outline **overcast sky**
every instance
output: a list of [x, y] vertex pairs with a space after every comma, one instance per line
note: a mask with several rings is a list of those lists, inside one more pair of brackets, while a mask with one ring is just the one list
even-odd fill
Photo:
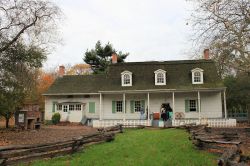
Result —
[[174, 60], [183, 59], [187, 59], [191, 56], [188, 53], [192, 46], [189, 37], [191, 29], [190, 25], [186, 25], [188, 19], [190, 15], [191, 8], [191, 4], [185, 0], [54, 0], [57, 5], [61, 8], [65, 16], [65, 19], [60, 30], [63, 43], [63, 45], [59, 45], [48, 57], [45, 68], [49, 68], [64, 64], [64, 65], [69, 64], [84, 63], [82, 59], [86, 50], [94, 47], [96, 42], [99, 40], [104, 44], [108, 42], [112, 43], [115, 49], [121, 51], [130, 53], [126, 61]]

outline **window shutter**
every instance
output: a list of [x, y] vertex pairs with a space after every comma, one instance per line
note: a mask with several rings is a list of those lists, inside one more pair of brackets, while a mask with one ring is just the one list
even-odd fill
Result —
[[130, 102], [130, 107], [131, 113], [134, 113], [135, 105], [134, 106], [135, 103], [132, 99]]
[[112, 101], [112, 113], [116, 113], [116, 102], [114, 101]]
[[56, 103], [58, 102], [53, 102], [52, 105], [52, 112], [55, 112]]
[[141, 100], [141, 104], [145, 112], [146, 109], [145, 108], [145, 100]]
[[190, 110], [189, 104], [189, 100], [185, 100], [185, 112], [189, 112]]
[[89, 113], [95, 113], [95, 102], [89, 102]]

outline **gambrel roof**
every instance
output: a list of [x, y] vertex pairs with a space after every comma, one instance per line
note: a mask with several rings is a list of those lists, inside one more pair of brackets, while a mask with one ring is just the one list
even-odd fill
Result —
[[[45, 94], [45, 95], [62, 94], [72, 94], [97, 93], [105, 91], [113, 91], [132, 90], [165, 89], [176, 89], [189, 90], [201, 88], [224, 88], [221, 80], [217, 73], [216, 68], [214, 61], [210, 60], [182, 60], [178, 61], [170, 61], [158, 62], [154, 61], [148, 62], [127, 62], [123, 63], [111, 64], [108, 68], [107, 73], [103, 74], [91, 75], [66, 75], [61, 78], [57, 78], [53, 84]], [[196, 85], [192, 84], [192, 76], [191, 71], [196, 68], [199, 68], [203, 70], [204, 74], [204, 84]], [[159, 69], [166, 71], [166, 85], [160, 86], [156, 86], [154, 81], [155, 77], [154, 72]], [[133, 75], [133, 85], [128, 87], [121, 87], [121, 73], [125, 71], [130, 71]]]

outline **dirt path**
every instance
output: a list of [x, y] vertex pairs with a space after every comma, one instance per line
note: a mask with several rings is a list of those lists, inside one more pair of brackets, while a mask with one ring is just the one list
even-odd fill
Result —
[[0, 129], [0, 146], [10, 145], [31, 144], [37, 144], [48, 143], [66, 140], [83, 135], [84, 135], [96, 132], [96, 129], [90, 128], [92, 127], [82, 126], [56, 126], [52, 125], [50, 126], [42, 126], [41, 130], [36, 130], [16, 131], [12, 130]]

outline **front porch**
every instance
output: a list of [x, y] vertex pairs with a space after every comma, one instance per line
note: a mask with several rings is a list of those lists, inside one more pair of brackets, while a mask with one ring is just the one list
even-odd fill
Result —
[[[203, 90], [184, 91], [170, 90], [138, 91], [108, 92], [101, 92], [99, 97], [100, 101], [99, 110], [99, 120], [93, 120], [93, 127], [106, 127], [118, 124], [122, 124], [128, 126], [133, 126], [140, 125], [151, 126], [153, 121], [152, 114], [156, 112], [160, 112], [162, 104], [168, 103], [172, 109], [173, 114], [172, 119], [172, 125], [176, 126], [193, 123], [198, 124], [207, 124], [210, 126], [226, 127], [227, 126], [236, 126], [236, 121], [231, 119], [227, 119], [226, 102], [224, 102], [226, 97], [225, 94], [225, 89], [201, 89]], [[144, 111], [143, 119], [141, 115], [138, 107], [143, 107]], [[191, 99], [194, 104], [192, 106], [188, 103]], [[137, 104], [135, 107], [135, 101]], [[222, 102], [222, 98], [224, 99]]]
[[[155, 91], [147, 92], [139, 91], [133, 92], [129, 91], [125, 92], [103, 92], [99, 94], [99, 120], [137, 120], [141, 119], [148, 120], [152, 119], [150, 115], [155, 112], [160, 112], [162, 104], [169, 104], [172, 110], [173, 114], [172, 119], [182, 119], [195, 118], [199, 119], [204, 118], [227, 118], [226, 102], [222, 102], [222, 97], [225, 101], [225, 90], [218, 89], [216, 90], [176, 91], [177, 90], [167, 91]], [[140, 109], [143, 108], [144, 112], [144, 119], [140, 115]]]

